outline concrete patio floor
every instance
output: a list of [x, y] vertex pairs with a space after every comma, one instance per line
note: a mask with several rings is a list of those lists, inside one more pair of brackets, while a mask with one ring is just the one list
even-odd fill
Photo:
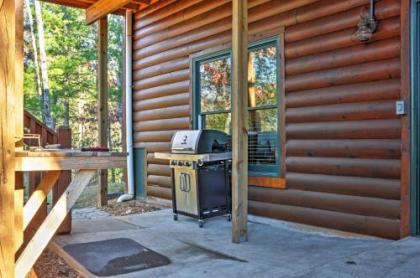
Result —
[[231, 243], [231, 224], [223, 216], [208, 220], [203, 229], [199, 228], [196, 220], [181, 216], [178, 222], [173, 221], [171, 210], [166, 209], [145, 214], [74, 221], [72, 234], [55, 237], [55, 243], [62, 247], [69, 244], [90, 242], [118, 238], [129, 238], [169, 258], [171, 263], [165, 266], [129, 273], [117, 277], [319, 277], [420, 277], [420, 238], [409, 238], [399, 241], [391, 241], [375, 238], [346, 234], [252, 216], [249, 223], [249, 241], [238, 244]]

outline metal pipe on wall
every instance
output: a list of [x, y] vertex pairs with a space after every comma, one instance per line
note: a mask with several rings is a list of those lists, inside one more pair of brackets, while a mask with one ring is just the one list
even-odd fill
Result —
[[127, 158], [127, 172], [128, 192], [118, 198], [118, 202], [122, 202], [130, 200], [135, 197], [134, 172], [133, 142], [133, 128], [132, 124], [133, 120], [132, 113], [132, 33], [133, 11], [127, 9], [126, 16], [126, 28], [125, 32], [126, 38], [126, 47], [125, 49], [126, 53], [125, 57], [126, 57], [126, 107], [126, 142], [128, 155]]

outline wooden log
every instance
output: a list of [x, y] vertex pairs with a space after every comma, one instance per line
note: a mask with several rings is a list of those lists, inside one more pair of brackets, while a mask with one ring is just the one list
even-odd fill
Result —
[[161, 176], [170, 177], [171, 175], [171, 168], [167, 165], [150, 164], [149, 163], [147, 167], [147, 171], [150, 175]]
[[401, 155], [401, 141], [397, 139], [394, 140], [386, 139], [336, 140], [296, 140], [292, 139], [287, 141], [286, 147], [288, 156], [298, 156], [321, 157], [336, 157], [369, 158], [395, 159], [399, 159]]
[[158, 186], [166, 188], [171, 188], [172, 186], [172, 178], [170, 177], [162, 176], [148, 175], [147, 180], [148, 184], [158, 185]]
[[139, 142], [170, 142], [174, 133], [177, 131], [175, 130], [168, 130], [164, 131], [160, 131], [140, 132], [135, 132], [134, 135], [134, 140], [136, 143]]
[[[354, 28], [350, 28], [345, 30], [327, 34], [304, 40], [286, 44], [285, 52], [286, 54], [286, 58], [294, 58], [332, 50], [340, 48], [348, 47], [360, 44], [354, 34]], [[400, 25], [399, 17], [394, 17], [382, 21], [378, 28], [377, 32], [374, 33], [370, 41], [372, 42], [384, 39], [395, 37], [399, 35]]]
[[185, 81], [178, 82], [154, 87], [152, 88], [140, 90], [135, 90], [133, 93], [133, 100], [137, 101], [138, 100], [152, 99], [165, 96], [174, 95], [187, 92], [189, 91], [189, 80], [185, 80]]
[[[341, 13], [339, 13], [329, 16], [320, 17], [313, 21], [295, 25], [288, 28], [285, 39], [286, 43], [289, 43], [333, 32], [357, 26], [360, 19], [360, 15], [363, 10], [359, 7], [346, 10]], [[381, 0], [375, 6], [375, 17], [380, 20], [400, 15], [400, 5], [399, 1], [391, 0]], [[366, 15], [367, 9], [365, 6], [364, 12]], [[345, 1], [343, 1], [342, 5], [345, 5]]]
[[177, 1], [178, 0], [168, 0], [164, 1], [157, 1], [152, 4], [154, 5], [150, 5], [142, 9], [139, 9], [142, 11], [134, 14], [136, 20], [142, 19], [152, 13], [154, 14], [163, 10], [166, 10], [165, 7], [168, 6]]
[[286, 64], [286, 72], [288, 76], [321, 70], [329, 69], [346, 66], [376, 61], [399, 57], [400, 53], [400, 42], [398, 38], [390, 38], [392, 39], [382, 40], [366, 45], [360, 45], [342, 49], [306, 56], [294, 59], [289, 59]]
[[154, 152], [169, 152], [171, 147], [171, 143], [169, 142], [162, 142], [156, 143], [158, 142], [147, 143], [141, 142], [143, 143], [136, 143], [135, 146], [137, 148], [144, 148], [149, 152], [153, 153]]
[[[185, 2], [178, 5], [183, 5], [183, 9], [178, 12], [175, 16], [168, 17], [153, 24], [146, 26], [142, 27], [141, 25], [148, 22], [136, 22], [134, 26], [136, 35], [144, 37], [148, 35], [159, 31], [189, 19], [200, 15], [212, 9], [216, 8], [229, 2], [231, 0], [207, 1], [202, 1], [191, 0], [189, 1], [182, 0], [179, 2]], [[171, 8], [173, 9], [177, 8], [177, 5], [172, 5]], [[197, 5], [193, 5], [194, 3], [201, 2], [201, 3]], [[184, 3], [188, 2], [190, 3]]]
[[382, 199], [376, 198], [352, 196], [319, 192], [304, 191], [291, 189], [285, 190], [275, 190], [251, 186], [249, 189], [249, 196], [250, 200], [277, 204], [321, 209], [340, 212], [367, 216], [371, 216], [392, 219], [399, 219], [399, 208], [400, 204], [399, 200]]
[[286, 160], [287, 171], [305, 173], [324, 174], [348, 176], [370, 177], [381, 178], [400, 179], [400, 161], [397, 159], [370, 159], [348, 158], [335, 158], [313, 157], [294, 157], [288, 156]]
[[333, 121], [347, 121], [364, 120], [387, 119], [398, 118], [395, 114], [395, 101], [379, 101], [377, 102], [368, 102], [352, 103], [329, 105], [316, 106], [293, 108], [288, 108], [286, 111], [286, 122], [289, 123], [316, 122]]
[[190, 124], [190, 120], [187, 116], [182, 118], [167, 119], [161, 120], [146, 121], [139, 123], [135, 123], [133, 128], [135, 132], [146, 131], [161, 131], [171, 129], [171, 130], [176, 129], [188, 129]]
[[15, 142], [15, 110], [20, 108], [15, 107], [14, 99], [16, 95], [16, 88], [20, 88], [20, 84], [15, 84], [16, 74], [16, 68], [15, 64], [21, 61], [15, 61], [16, 51], [16, 15], [15, 10], [16, 6], [14, 0], [4, 0], [0, 6], [0, 99], [0, 121], [1, 125], [0, 134], [0, 142], [1, 146], [0, 159], [0, 242], [0, 258], [0, 272], [3, 277], [14, 277], [15, 259], [16, 244], [14, 231], [15, 229], [15, 179], [14, 164]]
[[190, 75], [190, 73], [189, 69], [185, 69], [178, 71], [169, 73], [154, 77], [144, 79], [137, 81], [134, 82], [133, 87], [134, 90], [139, 90], [146, 89], [166, 84], [176, 82], [184, 81], [188, 79]]
[[147, 192], [148, 196], [152, 196], [161, 198], [166, 199], [171, 199], [172, 197], [172, 190], [169, 188], [165, 188], [153, 185], [148, 185], [147, 188]]
[[147, 156], [147, 160], [148, 164], [154, 164], [165, 165], [169, 165], [169, 161], [165, 159], [159, 159], [155, 158], [154, 153], [148, 153]]
[[289, 171], [286, 175], [287, 183], [288, 188], [293, 189], [309, 191], [323, 192], [347, 195], [370, 197], [378, 198], [400, 200], [400, 195], [399, 189], [400, 187], [400, 181], [397, 179], [386, 179], [362, 177], [344, 176], [340, 176], [317, 174], [297, 173]]
[[167, 119], [183, 117], [189, 117], [190, 115], [191, 110], [189, 105], [183, 105], [179, 106], [173, 106], [163, 109], [165, 110], [159, 109], [155, 109], [135, 112], [133, 116], [134, 120], [137, 121], [145, 121], [152, 120]]
[[[201, 17], [200, 28], [196, 28], [193, 30], [185, 31], [185, 28], [191, 29], [191, 24], [193, 23], [188, 22], [188, 25], [181, 29], [180, 26], [176, 26], [178, 30], [178, 34], [176, 37], [172, 35], [171, 37], [156, 43], [146, 46], [135, 48], [137, 54], [139, 59], [170, 49], [199, 40], [227, 31], [231, 31], [231, 11], [229, 3], [211, 10]], [[260, 5], [250, 10], [249, 15], [249, 22], [252, 23], [279, 13], [290, 11], [297, 7], [318, 1], [316, 0], [296, 0], [294, 1], [286, 1], [281, 5], [275, 2], [269, 2], [263, 5]], [[206, 24], [202, 20], [205, 19], [204, 21], [213, 21]], [[187, 25], [185, 21], [182, 21], [183, 25]], [[137, 40], [143, 43], [143, 39]], [[217, 17], [217, 21], [213, 19]]]
[[400, 120], [370, 120], [368, 121], [349, 121], [344, 124], [341, 122], [310, 123], [287, 124], [286, 128], [287, 138], [290, 139], [400, 139], [401, 125]]
[[250, 213], [267, 217], [302, 223], [334, 229], [344, 230], [349, 232], [365, 234], [393, 239], [399, 239], [399, 231], [400, 221], [398, 220], [349, 214], [309, 208], [282, 205], [265, 203], [254, 201], [249, 201], [249, 209]]
[[388, 80], [382, 80], [378, 81], [336, 86], [325, 88], [292, 92], [286, 95], [286, 107], [290, 108], [297, 107], [302, 107], [333, 104], [348, 103], [363, 102], [385, 100], [397, 100], [400, 95], [400, 79], [390, 79]]
[[189, 60], [183, 57], [179, 59], [170, 61], [168, 62], [159, 64], [148, 68], [140, 69], [136, 69], [134, 64], [133, 80], [135, 81], [147, 78], [153, 77], [159, 75], [181, 70], [190, 68], [189, 67]]
[[354, 83], [367, 82], [385, 79], [396, 78], [400, 77], [400, 59], [390, 59], [386, 60], [373, 62], [356, 65], [335, 69], [320, 71], [292, 76], [287, 78], [285, 82], [286, 90], [288, 92], [293, 91], [313, 89], [345, 84]]
[[177, 106], [189, 104], [190, 100], [190, 93], [182, 93], [180, 94], [172, 95], [145, 100], [137, 101], [133, 103], [133, 108], [134, 112], [136, 112], [140, 110], [148, 110], [162, 108], [166, 108], [170, 106]]
[[16, 264], [15, 275], [17, 277], [25, 277], [45, 248], [47, 247], [48, 243], [52, 238], [67, 215], [67, 214], [73, 206], [85, 187], [86, 187], [97, 172], [93, 170], [83, 170], [78, 173], [65, 192], [60, 198], [34, 236], [17, 260]]
[[135, 30], [139, 29], [143, 29], [147, 26], [151, 25], [151, 24], [164, 19], [176, 13], [188, 8], [189, 7], [201, 2], [203, 0], [193, 0], [189, 1], [187, 0], [183, 0], [181, 1], [177, 1], [173, 4], [163, 9], [156, 10], [152, 15], [149, 15], [141, 16], [142, 13], [136, 14], [136, 19], [141, 18], [141, 20], [136, 20], [134, 26], [133, 26]]
[[232, 0], [233, 7], [232, 26], [232, 94], [231, 98], [232, 116], [232, 210], [232, 242], [238, 243], [243, 239], [248, 240], [247, 218], [248, 204], [247, 205], [248, 195], [248, 181], [247, 177], [248, 167], [248, 136], [247, 127], [248, 115], [247, 110], [248, 104], [248, 100], [246, 96], [248, 83], [247, 73], [248, 57], [248, 14], [247, 1]]

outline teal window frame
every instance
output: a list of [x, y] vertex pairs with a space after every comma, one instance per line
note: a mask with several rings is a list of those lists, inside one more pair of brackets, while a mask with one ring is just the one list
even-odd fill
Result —
[[[280, 120], [283, 115], [281, 115], [281, 104], [282, 98], [281, 81], [281, 74], [282, 66], [280, 57], [281, 49], [281, 41], [279, 36], [276, 36], [253, 42], [249, 44], [248, 51], [251, 51], [270, 46], [276, 46], [277, 78], [277, 90], [276, 105], [268, 105], [252, 108], [248, 108], [248, 111], [270, 109], [274, 108], [277, 109], [277, 117], [278, 121], [277, 126], [277, 141], [276, 156], [277, 160], [275, 165], [263, 165], [249, 164], [248, 169], [249, 176], [260, 177], [280, 177], [281, 171], [281, 156], [282, 152], [281, 143], [281, 122]], [[227, 110], [215, 111], [201, 113], [201, 104], [200, 83], [199, 79], [200, 75], [200, 64], [215, 61], [224, 58], [232, 58], [232, 53], [230, 48], [192, 58], [192, 94], [193, 106], [192, 125], [193, 129], [197, 129], [201, 128], [203, 124], [200, 121], [202, 115], [207, 115], [225, 113], [231, 113], [231, 109]]]
[[420, 67], [418, 63], [420, 62], [420, 57], [418, 49], [420, 46], [420, 30], [419, 26], [420, 22], [420, 0], [411, 0], [411, 31], [411, 92], [411, 139], [411, 166], [410, 173], [411, 171], [410, 184], [410, 229], [412, 235], [420, 235], [420, 136], [419, 134], [420, 130], [419, 126], [420, 122], [420, 98], [418, 94], [420, 87], [419, 76], [420, 78]]

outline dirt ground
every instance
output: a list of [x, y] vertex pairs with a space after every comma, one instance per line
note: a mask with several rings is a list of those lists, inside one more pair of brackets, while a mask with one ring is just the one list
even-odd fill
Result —
[[[60, 257], [54, 253], [46, 249], [36, 263], [33, 270], [26, 278], [59, 278], [63, 277], [74, 278], [85, 278], [73, 269]], [[132, 214], [136, 214], [149, 212], [159, 210], [167, 206], [146, 203], [138, 200], [134, 200], [122, 203], [117, 203], [115, 199], [109, 201], [107, 206], [101, 209], [115, 216], [122, 216]]]
[[60, 257], [54, 253], [48, 250], [45, 250], [34, 266], [32, 272], [27, 275], [27, 278], [59, 278], [63, 277], [72, 278], [85, 278], [74, 270]]

